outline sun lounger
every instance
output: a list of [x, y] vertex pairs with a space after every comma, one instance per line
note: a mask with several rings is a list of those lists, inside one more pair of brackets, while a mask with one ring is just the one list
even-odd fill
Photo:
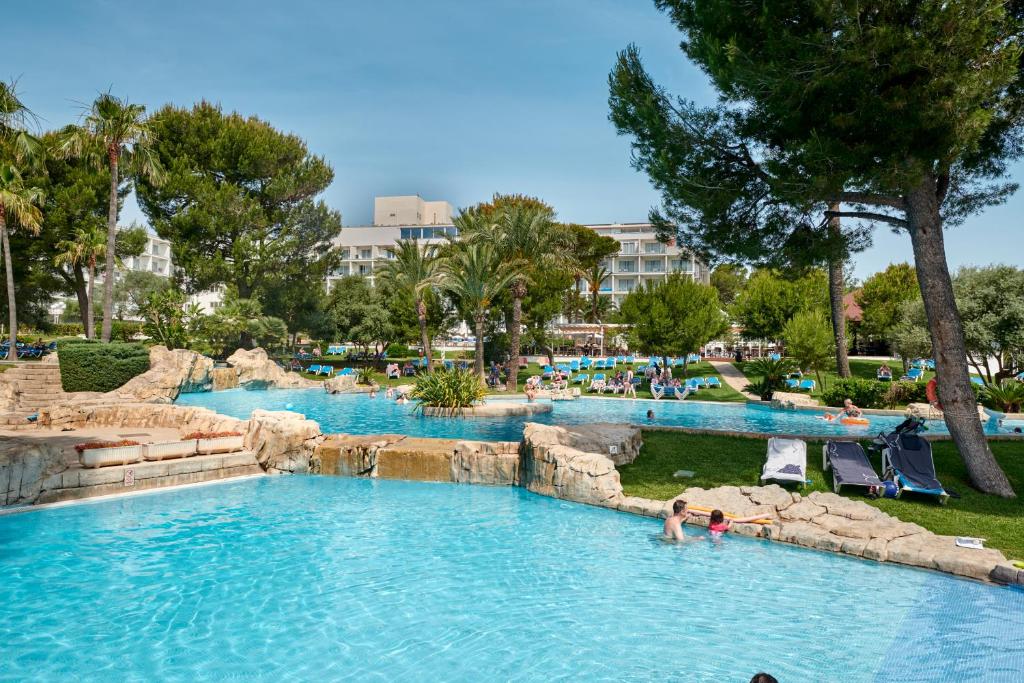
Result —
[[349, 367], [346, 367], [339, 371], [337, 374], [341, 376], [345, 376], [350, 375], [354, 373], [353, 369]]
[[897, 498], [905, 491], [936, 496], [943, 505], [950, 497], [937, 478], [930, 443], [915, 433], [904, 432], [880, 435], [884, 442], [882, 450], [882, 464], [883, 476], [895, 482], [898, 488]]
[[800, 381], [796, 379], [786, 379], [785, 382], [787, 388], [792, 389], [798, 389], [800, 385]]
[[970, 378], [970, 382], [975, 385], [984, 386], [984, 382], [982, 378], [978, 376], [972, 375]]
[[722, 386], [721, 382], [718, 377], [713, 376], [705, 378], [706, 385], [710, 388], [721, 388]]
[[334, 375], [334, 367], [330, 365], [321, 365], [320, 370], [317, 374], [319, 375], [321, 374], [330, 377]]
[[589, 381], [590, 377], [589, 373], [580, 373], [574, 378], [574, 382], [578, 384], [582, 384]]
[[880, 369], [876, 373], [876, 379], [879, 381], [892, 381], [892, 374], [890, 370], [890, 372], [886, 372]]
[[592, 392], [597, 391], [603, 390], [606, 384], [606, 377], [604, 373], [596, 373], [593, 378], [589, 386], [588, 390]]
[[688, 363], [698, 363], [702, 360], [699, 354], [688, 354], [687, 359]]
[[855, 442], [843, 442], [830, 440], [822, 447], [823, 469], [826, 473], [831, 469], [833, 480], [833, 489], [837, 494], [843, 486], [881, 487], [882, 483], [873, 468], [866, 454], [860, 444]]
[[777, 361], [781, 360], [781, 354], [777, 353], [771, 353], [773, 354], [769, 354], [769, 360], [773, 361]]
[[663, 397], [665, 393], [665, 389], [662, 385], [654, 384], [652, 383], [650, 389], [652, 396], [655, 400], [659, 400]]
[[764, 481], [770, 480], [795, 482], [803, 486], [806, 481], [807, 460], [806, 455], [806, 442], [798, 439], [789, 439], [773, 437], [768, 440], [767, 458], [760, 479]]
[[799, 382], [799, 387], [801, 390], [814, 391], [816, 387], [816, 382], [812, 379], [805, 379]]
[[689, 380], [685, 384], [685, 388], [691, 392], [695, 392], [702, 388], [702, 382], [698, 381], [698, 379], [694, 378]]
[[551, 379], [554, 373], [554, 368], [549, 365], [545, 365], [543, 368], [541, 377], [544, 379]]
[[580, 370], [581, 364], [579, 360], [572, 360], [569, 365], [569, 369], [573, 372], [577, 372]]
[[923, 369], [918, 367], [914, 367], [909, 370], [904, 379], [911, 381], [918, 381], [922, 378], [924, 373]]
[[675, 390], [675, 398], [679, 400], [685, 400], [691, 392], [691, 389], [688, 387], [680, 387]]
[[320, 373], [321, 367], [320, 365], [310, 365], [305, 371], [310, 374], [317, 375]]

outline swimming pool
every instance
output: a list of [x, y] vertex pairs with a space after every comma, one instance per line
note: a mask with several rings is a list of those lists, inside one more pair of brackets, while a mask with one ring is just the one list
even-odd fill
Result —
[[[247, 420], [253, 409], [293, 410], [317, 421], [325, 433], [377, 434], [399, 433], [419, 436], [484, 440], [521, 440], [523, 423], [528, 421], [565, 425], [609, 422], [647, 424], [646, 411], [655, 411], [653, 424], [730, 431], [831, 436], [852, 434], [873, 436], [902, 422], [902, 416], [870, 416], [870, 426], [847, 426], [824, 421], [815, 413], [806, 411], [774, 410], [766, 406], [737, 403], [717, 403], [670, 400], [652, 401], [617, 399], [587, 399], [554, 402], [552, 412], [528, 417], [468, 418], [424, 417], [413, 410], [413, 404], [400, 405], [380, 395], [373, 400], [365, 394], [328, 394], [319, 388], [253, 390], [237, 389], [215, 392], [182, 394], [176, 403], [208, 407], [220, 413]], [[943, 422], [931, 421], [928, 428], [935, 433], [948, 433]], [[995, 433], [994, 424], [985, 428]]]
[[657, 542], [657, 520], [535, 496], [521, 489], [307, 476], [257, 478], [0, 517], [0, 679], [178, 681], [219, 679], [473, 681], [486, 680], [743, 681], [763, 669], [784, 681], [1017, 681], [1024, 664], [1024, 593], [926, 572], [737, 537], [682, 547]]

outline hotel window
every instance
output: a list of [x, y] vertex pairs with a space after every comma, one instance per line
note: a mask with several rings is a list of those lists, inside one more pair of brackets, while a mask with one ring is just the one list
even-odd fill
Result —
[[599, 291], [606, 292], [610, 292], [612, 289], [611, 278], [606, 278], [600, 283]]
[[631, 278], [618, 279], [618, 290], [620, 291], [631, 292], [635, 290], [636, 284], [635, 279]]
[[644, 273], [661, 273], [665, 272], [664, 263], [660, 260], [645, 260], [644, 265]]
[[358, 267], [358, 275], [363, 276], [369, 275], [372, 271], [371, 267], [361, 263]]
[[692, 263], [690, 259], [686, 258], [676, 258], [671, 260], [671, 270], [674, 272], [690, 272], [692, 269]]
[[372, 259], [372, 248], [360, 248], [360, 254], [359, 259]]
[[620, 259], [618, 262], [618, 272], [623, 273], [631, 273], [636, 272], [637, 266], [635, 259]]
[[634, 241], [630, 241], [621, 243], [620, 254], [625, 255], [633, 255], [638, 254], [638, 243]]
[[665, 245], [661, 243], [656, 242], [654, 243], [646, 243], [644, 246], [644, 254], [665, 254]]
[[341, 253], [340, 258], [345, 260], [350, 259], [350, 250], [346, 248], [341, 251]]
[[349, 275], [349, 265], [342, 265], [333, 271], [333, 274], [338, 277], [344, 277]]

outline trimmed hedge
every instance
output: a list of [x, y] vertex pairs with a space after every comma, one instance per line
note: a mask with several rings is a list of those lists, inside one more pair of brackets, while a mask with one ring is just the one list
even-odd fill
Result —
[[863, 408], [883, 408], [885, 395], [889, 387], [884, 383], [872, 380], [847, 378], [834, 380], [822, 393], [821, 397], [827, 406], [841, 407], [846, 398], [851, 399], [856, 406]]
[[69, 339], [58, 342], [58, 355], [63, 389], [68, 392], [87, 391], [104, 392], [116, 389], [134, 377], [149, 370], [149, 353], [147, 348], [139, 343], [123, 343], [115, 342], [104, 344], [95, 340], [77, 339]]

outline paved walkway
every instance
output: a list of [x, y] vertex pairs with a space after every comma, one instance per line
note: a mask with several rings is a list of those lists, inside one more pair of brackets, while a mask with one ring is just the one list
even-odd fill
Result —
[[725, 383], [743, 395], [748, 400], [759, 401], [761, 398], [745, 390], [746, 385], [751, 381], [737, 368], [731, 362], [710, 360], [708, 362], [720, 373]]

